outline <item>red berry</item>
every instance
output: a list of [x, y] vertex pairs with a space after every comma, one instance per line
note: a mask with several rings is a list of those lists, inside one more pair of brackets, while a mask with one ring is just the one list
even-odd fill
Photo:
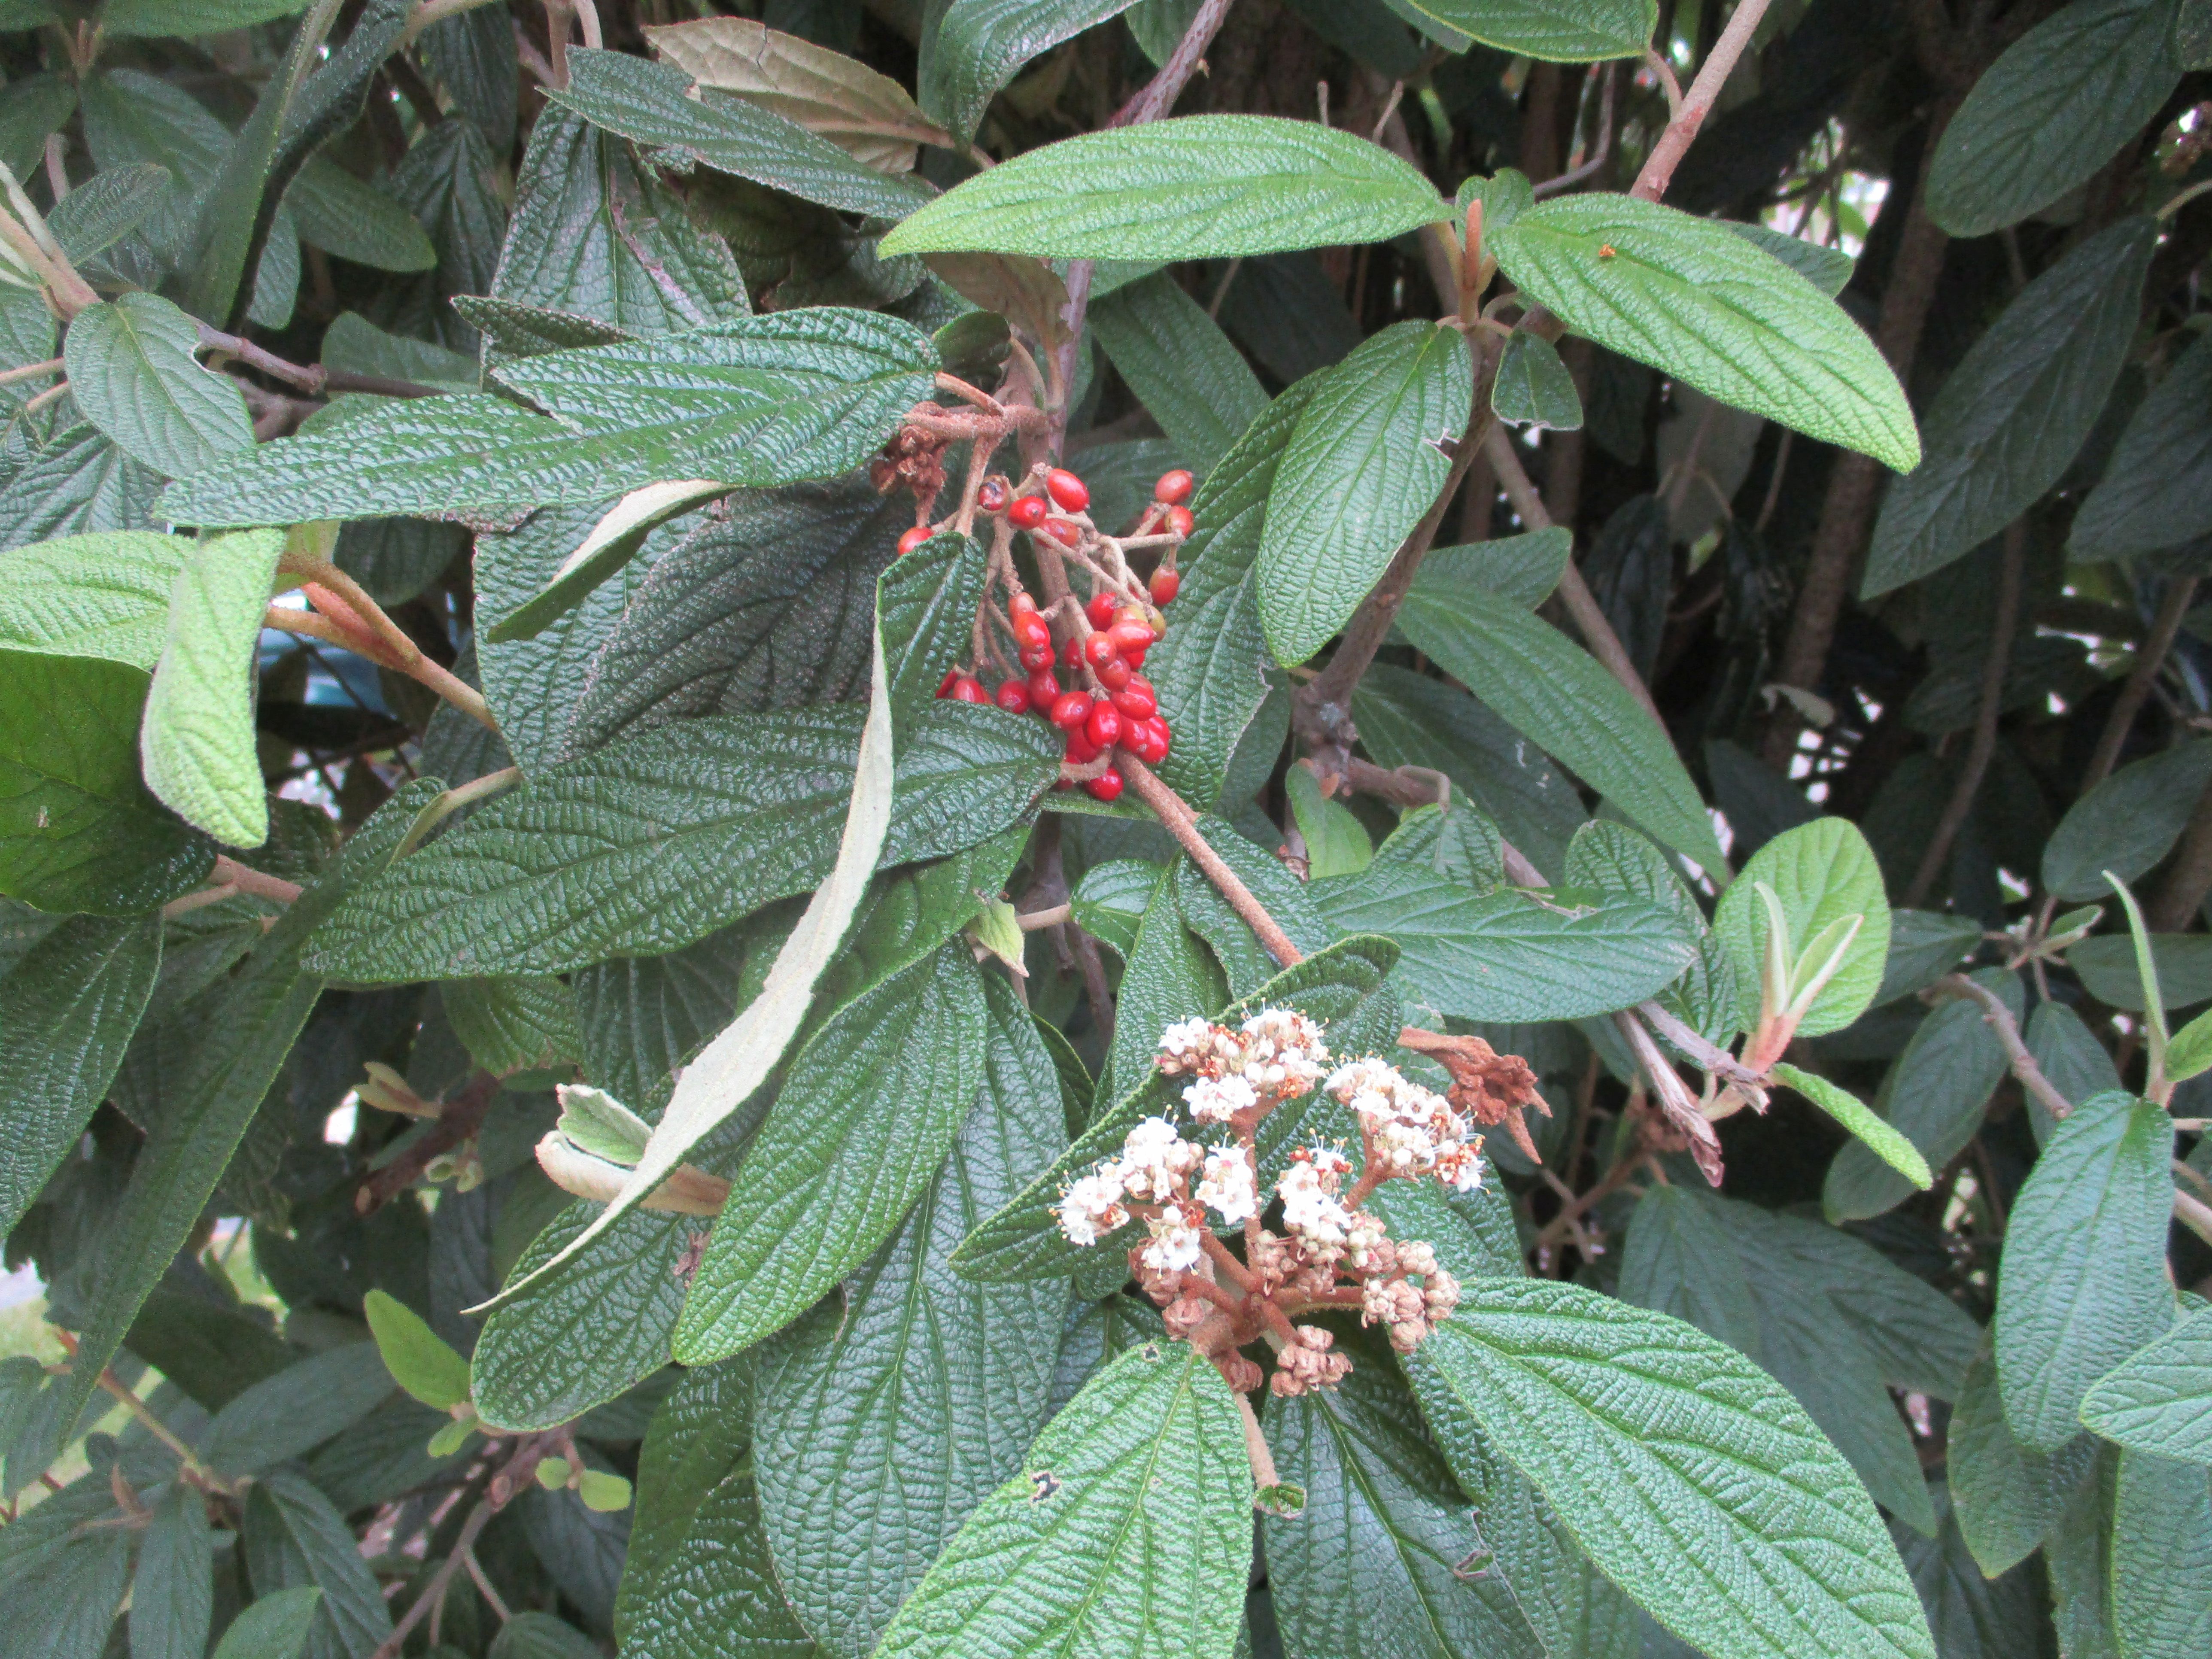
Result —
[[1103, 750], [1111, 747], [1122, 738], [1123, 723], [1121, 716], [1109, 702], [1095, 702], [1085, 721], [1085, 734], [1091, 744]]
[[1109, 592], [1102, 591], [1089, 600], [1085, 608], [1085, 615], [1093, 629], [1102, 630], [1111, 626], [1118, 611], [1118, 603], [1115, 596]]
[[1030, 695], [1026, 684], [1021, 681], [1008, 678], [999, 686], [994, 696], [994, 702], [1000, 708], [1017, 714], [1027, 714], [1030, 707]]
[[981, 704], [988, 702], [990, 699], [981, 683], [971, 676], [962, 675], [956, 679], [951, 693], [951, 701]]
[[1014, 500], [1008, 510], [1008, 520], [1016, 529], [1034, 530], [1043, 523], [1047, 511], [1047, 504], [1042, 496], [1028, 495]]
[[1082, 527], [1071, 520], [1062, 519], [1048, 520], [1045, 526], [1046, 532], [1063, 545], [1073, 548], [1079, 544], [1082, 535]]
[[1180, 538], [1187, 538], [1192, 534], [1194, 527], [1194, 520], [1188, 508], [1180, 506], [1173, 506], [1169, 508], [1164, 526], [1170, 532]]
[[1139, 669], [1143, 666], [1149, 646], [1126, 649], [1121, 653], [1123, 660], [1133, 670]]
[[1093, 671], [1096, 678], [1109, 693], [1118, 693], [1127, 686], [1132, 676], [1129, 665], [1116, 655], [1103, 663], [1097, 664]]
[[1062, 694], [1053, 704], [1050, 714], [1051, 723], [1064, 731], [1073, 732], [1084, 726], [1092, 710], [1093, 700], [1087, 693], [1079, 690], [1070, 690]]
[[1156, 483], [1155, 499], [1165, 505], [1178, 505], [1188, 501], [1194, 487], [1194, 477], [1188, 470], [1176, 469], [1164, 474]]
[[984, 512], [995, 514], [1005, 509], [1009, 499], [1009, 492], [1006, 484], [994, 479], [986, 481], [978, 488], [977, 506]]
[[1118, 769], [1109, 766], [1108, 769], [1098, 776], [1086, 781], [1084, 787], [1093, 798], [1102, 802], [1110, 802], [1119, 798], [1124, 789], [1124, 781]]
[[1142, 691], [1146, 695], [1153, 696], [1157, 702], [1158, 697], [1157, 691], [1152, 682], [1141, 674], [1133, 675], [1131, 683], [1132, 688]]
[[1084, 656], [1094, 669], [1119, 657], [1119, 650], [1113, 634], [1107, 632], [1091, 634], [1084, 643]]
[[[1139, 651], [1148, 648], [1156, 637], [1148, 624], [1124, 619], [1116, 623], [1102, 636], [1111, 642], [1112, 653], [1125, 656], [1132, 651]], [[1103, 637], [1095, 634], [1093, 639]], [[1097, 659], [1094, 652], [1093, 661]]]
[[1050, 669], [1055, 659], [1055, 653], [1049, 642], [1040, 646], [1025, 646], [1019, 648], [1018, 657], [1021, 666], [1030, 673]]
[[1012, 594], [1008, 605], [1009, 617], [1018, 624], [1023, 617], [1036, 615], [1038, 608], [1033, 597], [1024, 591], [1018, 591]]
[[957, 669], [948, 671], [934, 695], [938, 699], [950, 698], [961, 677]]
[[1049, 649], [1052, 641], [1050, 628], [1042, 618], [1033, 611], [1016, 614], [1012, 620], [1012, 627], [1018, 645], [1024, 649], [1042, 647]]
[[1049, 713], [1062, 694], [1059, 681], [1048, 667], [1032, 670], [1027, 680], [1027, 687], [1032, 708], [1049, 717]]
[[1164, 568], [1154, 571], [1149, 580], [1148, 590], [1154, 603], [1163, 608], [1174, 601], [1180, 590], [1180, 575], [1176, 570]]
[[1156, 715], [1150, 723], [1153, 733], [1154, 747], [1159, 758], [1164, 759], [1170, 749], [1172, 741], [1171, 730], [1164, 720]]
[[931, 532], [927, 526], [915, 526], [902, 534], [898, 542], [896, 550], [898, 555], [903, 556], [915, 550], [930, 538]]
[[1113, 690], [1111, 700], [1115, 707], [1128, 720], [1142, 721], [1150, 720], [1157, 712], [1157, 701], [1150, 692], [1139, 690], [1132, 687]]
[[1091, 495], [1086, 483], [1077, 475], [1062, 468], [1048, 473], [1046, 487], [1054, 500], [1064, 512], [1073, 513], [1084, 511], [1090, 505]]
[[1090, 742], [1084, 732], [1079, 730], [1068, 733], [1064, 751], [1065, 759], [1072, 764], [1085, 765], [1097, 759], [1103, 751]]

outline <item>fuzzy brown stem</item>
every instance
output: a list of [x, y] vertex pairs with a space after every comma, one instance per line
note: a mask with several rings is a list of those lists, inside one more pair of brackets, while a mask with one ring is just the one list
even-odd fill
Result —
[[1304, 960], [1304, 955], [1261, 903], [1198, 831], [1193, 811], [1147, 767], [1122, 750], [1116, 763], [1128, 782], [1280, 964], [1287, 968]]
[[476, 1136], [500, 1091], [500, 1079], [478, 1067], [453, 1096], [441, 1103], [438, 1119], [392, 1162], [371, 1172], [356, 1189], [355, 1205], [357, 1215], [369, 1215], [417, 1180], [433, 1161]]
[[1741, 0], [1682, 100], [1681, 106], [1651, 150], [1629, 193], [1641, 199], [1656, 202], [1664, 196], [1674, 172], [1717, 100], [1720, 90], [1745, 50], [1767, 9], [1768, 0]]
[[2057, 1119], [2064, 1119], [2074, 1108], [2047, 1079], [2022, 1039], [2017, 1023], [2003, 1000], [1995, 993], [1966, 975], [1954, 974], [1938, 980], [1933, 988], [1936, 993], [1969, 998], [1982, 1006], [1983, 1017], [2005, 1051], [2014, 1079]]
[[2199, 579], [2189, 576], [2171, 580], [2128, 678], [2112, 708], [2084, 774], [2081, 789], [2084, 794], [2111, 773], [2193, 599]]

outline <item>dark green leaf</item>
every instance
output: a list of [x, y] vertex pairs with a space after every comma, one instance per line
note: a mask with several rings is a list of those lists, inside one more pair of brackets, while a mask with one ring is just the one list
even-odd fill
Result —
[[263, 1593], [230, 1623], [216, 1650], [214, 1659], [298, 1659], [311, 1632], [323, 1592], [313, 1584]]
[[53, 911], [127, 915], [150, 908], [198, 884], [210, 866], [214, 850], [207, 839], [163, 809], [139, 776], [137, 732], [149, 676], [134, 666], [93, 659], [51, 657], [0, 651], [0, 891]]
[[76, 1140], [106, 1094], [154, 987], [161, 960], [161, 924], [156, 916], [126, 920], [78, 915], [46, 933], [7, 973], [0, 999], [0, 1116], [9, 1127], [0, 1150], [0, 1233], [11, 1232]]
[[866, 459], [913, 403], [930, 392], [936, 355], [927, 337], [896, 319], [820, 307], [732, 322], [682, 335], [553, 353], [507, 363], [497, 373], [503, 384], [562, 418], [546, 419], [489, 394], [391, 402], [325, 434], [309, 433], [269, 445], [171, 487], [161, 510], [175, 521], [214, 525], [472, 511], [495, 513], [560, 502], [583, 503], [672, 477], [760, 487], [842, 473]]
[[353, 1342], [308, 1358], [245, 1389], [222, 1407], [199, 1440], [197, 1449], [202, 1460], [222, 1474], [233, 1476], [260, 1474], [275, 1464], [301, 1455], [349, 1426], [393, 1394], [393, 1381], [363, 1345]]
[[2080, 1419], [2100, 1435], [2134, 1451], [2198, 1463], [2212, 1463], [2212, 1312], [2200, 1308], [2098, 1381], [2082, 1399]]
[[1219, 1656], [1231, 1646], [1249, 1566], [1252, 1481], [1236, 1407], [1216, 1369], [1184, 1344], [1141, 1346], [1106, 1367], [1043, 1431], [1013, 1477], [970, 1516], [893, 1621], [876, 1651], [884, 1659], [1006, 1659], [1042, 1651]]
[[1125, 955], [1127, 968], [1117, 989], [1114, 1036], [1097, 1082], [1105, 1098], [1116, 1098], [1151, 1071], [1160, 1033], [1167, 1025], [1214, 1009], [1228, 1000], [1229, 989], [1212, 955], [1188, 926], [1176, 896], [1176, 872], [1173, 866], [1153, 869], [1155, 880]]
[[751, 1433], [752, 1361], [750, 1355], [711, 1366], [687, 1370], [656, 1411], [638, 1457], [636, 1498], [627, 1557], [615, 1612], [614, 1630], [627, 1643], [641, 1614], [650, 1618], [655, 1585], [664, 1567], [684, 1545], [702, 1506], [746, 1455]]
[[1472, 609], [1500, 601], [1533, 611], [1553, 592], [1572, 553], [1573, 538], [1568, 531], [1558, 527], [1466, 545], [1432, 549], [1423, 559], [1413, 586], [1434, 604]]
[[1485, 1544], [1448, 1468], [1422, 1426], [1419, 1412], [1377, 1345], [1363, 1345], [1343, 1385], [1293, 1399], [1269, 1398], [1264, 1420], [1280, 1477], [1306, 1494], [1301, 1515], [1262, 1521], [1271, 1583], [1286, 1656], [1358, 1655], [1363, 1659], [1452, 1659], [1468, 1653], [1496, 1659], [1540, 1659], [1546, 1650], [1506, 1577], [1478, 1566]]
[[204, 1659], [213, 1613], [213, 1546], [205, 1498], [199, 1489], [180, 1480], [169, 1484], [152, 1507], [151, 1517], [143, 1534], [133, 1579], [129, 1627], [131, 1659]]
[[1927, 210], [1933, 222], [1956, 237], [1981, 235], [2020, 221], [2051, 204], [2090, 177], [2166, 101], [2180, 73], [2168, 41], [2173, 9], [2168, 0], [2075, 0], [2021, 35], [1982, 74], [1938, 142], [1928, 179]]
[[2040, 274], [1976, 342], [1945, 382], [1925, 420], [1926, 459], [1910, 477], [1891, 483], [1877, 521], [1861, 588], [1863, 597], [1876, 596], [1940, 568], [1996, 535], [2057, 481], [2103, 409], [2135, 331], [2144, 276], [2157, 240], [2157, 222], [2142, 215], [2111, 226]]
[[2112, 1613], [2121, 1650], [2130, 1659], [2188, 1659], [2212, 1644], [2212, 1473], [2201, 1463], [2180, 1462], [2130, 1449], [2120, 1459], [2112, 1534]]
[[1547, 1281], [1479, 1281], [1415, 1355], [1411, 1369], [1426, 1413], [1456, 1462], [1468, 1419], [1532, 1480], [1599, 1568], [1677, 1633], [1717, 1659], [1791, 1659], [1809, 1651], [1935, 1658], [1916, 1597], [1876, 1515], [1842, 1460], [1789, 1395], [1738, 1353], [1677, 1321], [1632, 1308], [1578, 1286]]
[[769, 1555], [751, 1470], [745, 1466], [722, 1477], [697, 1504], [684, 1538], [669, 1550], [650, 1596], [640, 1598], [628, 1620], [622, 1650], [640, 1659], [815, 1659], [821, 1654], [783, 1598]]
[[2127, 881], [2143, 875], [2163, 859], [2188, 823], [2191, 811], [2212, 775], [2212, 741], [2197, 740], [2129, 764], [2104, 780], [2072, 805], [2045, 846], [2041, 877], [2047, 893], [2061, 901], [2097, 900], [2110, 895], [2103, 873], [2106, 869]]
[[277, 1469], [253, 1484], [246, 1498], [243, 1547], [246, 1567], [258, 1595], [313, 1586], [321, 1591], [301, 1653], [304, 1659], [368, 1659], [393, 1628], [381, 1591], [345, 1522], [320, 1492], [296, 1470]]
[[1021, 1453], [1042, 1425], [1054, 1353], [1032, 1339], [1060, 1316], [1066, 1293], [1060, 1284], [981, 1287], [951, 1274], [946, 1260], [965, 1234], [1050, 1162], [1065, 1141], [1058, 1078], [1026, 1015], [1000, 977], [986, 977], [988, 1051], [981, 1093], [945, 1164], [894, 1239], [845, 1285], [842, 1305], [824, 1305], [763, 1355], [757, 1419], [763, 1514], [781, 1579], [803, 1621], [832, 1654], [865, 1656], [968, 1513], [1018, 1468]]
[[1780, 232], [1759, 223], [1723, 221], [1730, 229], [1804, 276], [1831, 299], [1838, 295], [1850, 282], [1856, 264], [1854, 258], [1840, 250]]
[[201, 368], [193, 355], [198, 343], [196, 323], [171, 303], [150, 294], [127, 294], [82, 312], [70, 327], [64, 356], [74, 398], [87, 416], [134, 458], [171, 477], [198, 471], [224, 457], [253, 448], [253, 436], [242, 394], [230, 377]]
[[1412, 321], [1383, 331], [1323, 375], [1308, 398], [1278, 465], [1268, 495], [1257, 564], [1259, 615], [1277, 661], [1293, 666], [1315, 655], [1351, 617], [1413, 528], [1430, 509], [1451, 469], [1441, 443], [1459, 441], [1466, 424], [1474, 379], [1468, 349], [1456, 331]]
[[[1399, 622], [1409, 639], [1508, 721], [1597, 787], [1652, 836], [1717, 871], [1724, 864], [1702, 802], [1665, 733], [1609, 673], [1547, 623], [1518, 611], [1444, 601], [1416, 587], [1401, 607]], [[1485, 802], [1512, 836], [1512, 826], [1486, 794]]]
[[8, 1527], [0, 1553], [0, 1619], [5, 1619], [10, 1644], [52, 1659], [101, 1659], [129, 1581], [131, 1537], [103, 1483], [87, 1478], [58, 1493]]
[[1234, 256], [1385, 240], [1448, 216], [1450, 209], [1413, 167], [1364, 139], [1307, 122], [1247, 115], [1201, 115], [1080, 135], [1023, 154], [957, 186], [896, 227], [881, 243], [884, 254], [975, 249], [1051, 258], [1154, 260]]
[[2004, 1418], [1994, 1361], [1984, 1352], [1969, 1370], [1948, 1429], [1947, 1468], [1954, 1519], [1981, 1571], [1993, 1577], [2024, 1561], [2051, 1532], [2084, 1480], [2094, 1483], [2098, 1449], [2094, 1437], [2081, 1433], [2056, 1453], [2045, 1454], [2023, 1446], [2014, 1438]]
[[[1941, 1170], [1966, 1146], [1981, 1125], [1984, 1108], [2006, 1069], [2005, 1053], [1983, 1018], [1981, 1004], [1963, 998], [1946, 1002], [1920, 1024], [1886, 1080], [1876, 1105], [1892, 1127], [1917, 1149], [1929, 1170]], [[1831, 1221], [1862, 1219], [1883, 1213], [1911, 1195], [1914, 1182], [1860, 1139], [1843, 1147], [1830, 1167], [1823, 1191], [1823, 1206]], [[2015, 975], [1982, 969], [1984, 981], [2017, 1011], [2022, 995]]]
[[2212, 337], [2203, 337], [2185, 350], [2138, 406], [2124, 429], [2100, 479], [2073, 520], [2069, 544], [2069, 557], [2093, 559], [2154, 551], [2180, 544], [2212, 529]]
[[1643, 52], [1656, 23], [1650, 0], [1401, 0], [1400, 9], [1443, 34], [1464, 36], [1510, 52], [1551, 61], [1575, 63], [1635, 56]]
[[2091, 1385], [2168, 1328], [2172, 1319], [2172, 1292], [2165, 1274], [2166, 1243], [2172, 1206], [2172, 1121], [2165, 1111], [2115, 1092], [2081, 1103], [2060, 1125], [2015, 1199], [2007, 1231], [1995, 1326], [1996, 1360], [2007, 1421], [2023, 1445], [2049, 1453], [2063, 1447], [2079, 1431], [2078, 1412]]
[[1133, 0], [1058, 0], [1057, 3], [1039, 6], [1031, 0], [945, 0], [924, 26], [917, 79], [921, 106], [963, 142], [972, 140], [993, 98], [1012, 81], [1024, 64], [1055, 46], [1128, 9]]
[[750, 1146], [698, 1267], [675, 1339], [678, 1356], [689, 1364], [732, 1353], [782, 1328], [874, 1253], [895, 1231], [938, 1171], [981, 1087], [986, 1016], [980, 979], [964, 945], [952, 944], [854, 1000], [834, 1015], [795, 1059], [774, 1108]]
[[1891, 933], [1881, 983], [1869, 1006], [1881, 1006], [1922, 988], [1953, 969], [1981, 942], [1981, 927], [1973, 917], [1899, 908], [1890, 913]]
[[[2146, 1000], [2133, 941], [2124, 933], [2100, 935], [2069, 948], [2065, 957], [2091, 995], [2111, 1006], [2137, 1013], [2144, 1012]], [[2148, 935], [2164, 1003], [2168, 1010], [2188, 1008], [2212, 999], [2212, 936], [2163, 933]]]
[[1893, 1520], [1891, 1530], [1921, 1599], [1940, 1653], [1948, 1656], [2020, 1654], [2037, 1645], [2041, 1624], [2034, 1581], [2027, 1571], [2015, 1571], [1993, 1581], [1988, 1579], [1968, 1549], [1944, 1488], [1937, 1484], [1927, 1491], [1941, 1524], [1933, 1537], [1917, 1535]]
[[1510, 336], [1500, 356], [1492, 390], [1492, 405], [1498, 419], [1509, 424], [1564, 431], [1580, 429], [1583, 419], [1579, 394], [1555, 347], [1540, 336], [1516, 331]]
[[693, 91], [691, 77], [678, 68], [614, 52], [580, 50], [569, 53], [569, 84], [548, 96], [599, 126], [641, 143], [694, 155], [706, 165], [833, 209], [891, 221], [902, 217], [930, 198], [926, 185], [862, 165], [838, 146], [770, 110], [710, 87]]
[[1898, 471], [1909, 471], [1920, 459], [1920, 444], [1903, 391], [1875, 344], [1849, 316], [1808, 280], [1719, 224], [1638, 198], [1589, 193], [1539, 204], [1486, 237], [1486, 246], [1520, 289], [1603, 345], [1656, 368], [1727, 404], [1755, 412], [1817, 438], [1863, 452]]
[[[1256, 376], [1207, 312], [1164, 271], [1122, 288], [1091, 307], [1089, 322], [1115, 368], [1176, 446], [1181, 464], [1207, 474], [1268, 406], [1269, 401]], [[1102, 526], [1111, 532], [1121, 526], [1101, 519]]]
[[[317, 941], [318, 971], [360, 981], [470, 976], [481, 972], [556, 973], [614, 957], [678, 948], [774, 900], [811, 890], [830, 870], [849, 795], [862, 708], [841, 705], [679, 722], [545, 770], [403, 862], [345, 905]], [[887, 865], [953, 852], [1017, 821], [1051, 780], [1060, 748], [1049, 729], [988, 708], [938, 705], [898, 763], [902, 783], [883, 860]]]
[[29, 178], [41, 162], [46, 137], [62, 126], [76, 108], [77, 93], [72, 82], [52, 73], [36, 73], [10, 81], [0, 95], [0, 160], [19, 180]]

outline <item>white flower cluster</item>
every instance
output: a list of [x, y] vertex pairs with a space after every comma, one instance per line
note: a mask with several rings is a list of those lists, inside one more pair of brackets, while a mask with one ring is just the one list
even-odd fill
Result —
[[1484, 1173], [1481, 1135], [1470, 1133], [1468, 1120], [1443, 1097], [1404, 1077], [1395, 1066], [1371, 1057], [1341, 1065], [1328, 1079], [1326, 1091], [1355, 1114], [1389, 1176], [1407, 1177], [1431, 1172], [1458, 1191], [1472, 1191], [1480, 1187]]
[[[1206, 1149], [1184, 1139], [1166, 1118], [1151, 1117], [1132, 1128], [1119, 1155], [1101, 1161], [1064, 1190], [1057, 1212], [1061, 1231], [1075, 1244], [1088, 1246], [1128, 1223], [1131, 1203], [1160, 1206], [1160, 1212], [1146, 1218], [1151, 1237], [1140, 1256], [1145, 1267], [1164, 1273], [1196, 1267], [1202, 1248], [1200, 1235], [1208, 1206], [1231, 1225], [1258, 1213], [1259, 1198], [1255, 1172], [1243, 1148], [1233, 1146]], [[1189, 1177], [1203, 1169], [1194, 1194]]]
[[1318, 1026], [1306, 1016], [1288, 1009], [1263, 1009], [1235, 1030], [1196, 1018], [1169, 1026], [1162, 1035], [1158, 1066], [1164, 1075], [1193, 1077], [1182, 1097], [1195, 1121], [1225, 1124], [1237, 1114], [1273, 1105], [1310, 1091], [1319, 1081], [1328, 1054]]

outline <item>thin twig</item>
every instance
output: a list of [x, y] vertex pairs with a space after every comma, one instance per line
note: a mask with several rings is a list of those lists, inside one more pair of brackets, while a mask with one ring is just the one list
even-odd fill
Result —
[[1237, 1401], [1255, 1486], [1265, 1489], [1279, 1484], [1279, 1476], [1255, 1412], [1247, 1395], [1232, 1390], [1232, 1396]]
[[1304, 960], [1304, 954], [1198, 830], [1193, 811], [1144, 764], [1122, 750], [1116, 762], [1125, 778], [1281, 965], [1290, 967]]
[[2111, 773], [2194, 598], [2199, 578], [2191, 576], [2171, 580], [2146, 639], [2137, 652], [2136, 664], [2111, 711], [2084, 774], [2080, 790], [2085, 794]]
[[2026, 1045], [2009, 1008], [1996, 994], [1964, 975], [1953, 974], [1938, 980], [1932, 988], [1936, 993], [1971, 998], [1982, 1006], [1984, 1020], [1994, 1032], [2008, 1057], [2014, 1077], [2057, 1119], [2066, 1118], [2074, 1108], [2050, 1081]]
[[478, 1067], [453, 1095], [441, 1103], [437, 1120], [389, 1164], [370, 1172], [356, 1191], [355, 1207], [358, 1215], [368, 1215], [414, 1183], [435, 1159], [475, 1137], [500, 1092], [501, 1079]]
[[1630, 193], [1638, 198], [1656, 202], [1664, 196], [1676, 168], [1717, 100], [1723, 86], [1745, 50], [1767, 9], [1768, 0], [1741, 0], [1685, 96], [1680, 109], [1661, 136], [1641, 169]]
[[1018, 927], [1024, 932], [1036, 931], [1054, 927], [1067, 921], [1072, 914], [1072, 904], [1063, 903], [1017, 915]]
[[1618, 79], [1618, 64], [1607, 64], [1601, 70], [1600, 130], [1589, 156], [1582, 163], [1534, 186], [1533, 196], [1540, 200], [1561, 192], [1595, 173], [1610, 160], [1614, 131], [1614, 113]]
[[2001, 556], [1996, 609], [1980, 688], [1980, 705], [1966, 760], [1932, 835], [1903, 902], [1908, 909], [1921, 905], [1948, 858], [1955, 838], [1968, 817], [1995, 751], [2020, 605], [2026, 545], [2026, 522], [2020, 518], [2006, 528]]
[[438, 389], [404, 380], [330, 369], [321, 365], [299, 365], [280, 358], [249, 340], [202, 324], [198, 325], [199, 348], [228, 356], [313, 396], [349, 391], [404, 398], [418, 398], [441, 395]]

